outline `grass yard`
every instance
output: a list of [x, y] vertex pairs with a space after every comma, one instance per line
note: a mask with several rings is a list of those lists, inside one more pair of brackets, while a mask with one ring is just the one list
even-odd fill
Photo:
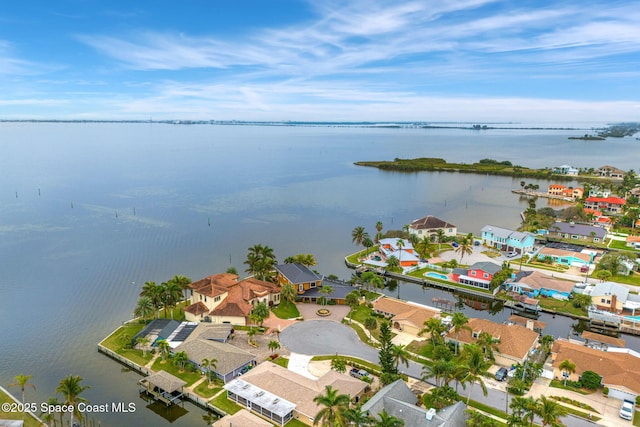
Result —
[[[23, 416], [23, 413], [17, 412], [0, 411], [0, 419], [18, 420], [22, 420]], [[24, 414], [24, 427], [37, 427], [41, 425], [38, 421], [29, 414]], [[11, 404], [16, 403], [12, 398], [0, 390], [0, 405], [6, 403]], [[26, 392], [25, 401], [29, 402], [28, 395]]]
[[212, 388], [208, 388], [208, 383], [206, 380], [201, 383], [194, 389], [195, 393], [196, 393], [204, 398], [210, 398], [220, 391], [223, 388], [214, 383]]
[[187, 369], [183, 372], [179, 372], [180, 368], [172, 363], [171, 359], [168, 359], [164, 365], [159, 357], [152, 366], [152, 370], [156, 372], [163, 370], [170, 374], [182, 379], [187, 382], [186, 387], [190, 386], [202, 377], [201, 372], [191, 372]]
[[279, 318], [284, 319], [288, 319], [300, 317], [300, 314], [295, 304], [291, 302], [285, 300], [281, 300], [280, 304], [272, 309], [272, 312]]
[[286, 422], [285, 427], [308, 427], [308, 425], [302, 422], [297, 419], [291, 419], [287, 424]]
[[122, 326], [104, 340], [103, 340], [101, 344], [113, 351], [137, 364], [143, 366], [151, 360], [153, 356], [148, 350], [144, 356], [142, 350], [124, 348], [125, 342], [129, 340], [144, 328], [145, 324], [135, 323], [131, 323]]
[[276, 359], [271, 361], [274, 363], [285, 368], [288, 368], [289, 358], [283, 357], [279, 357]]
[[234, 402], [228, 399], [226, 393], [222, 393], [214, 399], [209, 402], [212, 405], [220, 409], [226, 413], [230, 414], [234, 414], [242, 409], [242, 407]]
[[640, 286], [640, 274], [636, 273], [634, 273], [628, 276], [620, 275], [618, 275], [614, 276], [606, 280], [608, 281], [631, 285], [636, 286]]
[[568, 300], [565, 301], [557, 300], [553, 298], [539, 298], [540, 306], [546, 309], [554, 310], [554, 309], [558, 312], [562, 312], [572, 314], [578, 316], [586, 316], [587, 312], [579, 308], [574, 307], [572, 301]]
[[366, 256], [378, 250], [379, 246], [377, 245], [372, 247], [350, 255], [346, 258], [348, 262], [355, 264], [361, 264], [360, 260], [358, 259]]

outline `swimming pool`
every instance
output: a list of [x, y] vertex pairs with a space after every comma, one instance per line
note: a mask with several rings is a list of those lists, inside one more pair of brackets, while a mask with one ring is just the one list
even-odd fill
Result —
[[636, 321], [640, 321], [640, 316], [625, 316], [626, 319], [628, 319]]
[[432, 277], [437, 278], [443, 280], [448, 280], [448, 276], [441, 274], [433, 272], [429, 272], [424, 274], [425, 277]]

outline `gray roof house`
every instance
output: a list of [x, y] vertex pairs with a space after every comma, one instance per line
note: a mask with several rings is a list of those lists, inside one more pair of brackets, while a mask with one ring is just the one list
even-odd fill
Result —
[[204, 339], [195, 339], [181, 344], [175, 350], [175, 352], [185, 351], [190, 361], [199, 368], [203, 359], [217, 359], [216, 368], [213, 370], [218, 378], [223, 379], [225, 383], [230, 381], [243, 371], [244, 367], [256, 365], [255, 356], [245, 351], [230, 344]]
[[304, 282], [313, 282], [322, 280], [322, 276], [317, 274], [304, 265], [299, 263], [290, 263], [288, 264], [281, 264], [276, 266], [276, 270], [282, 275], [288, 279], [291, 283], [296, 284]]
[[491, 225], [486, 225], [481, 229], [482, 241], [485, 245], [497, 248], [502, 251], [514, 251], [520, 254], [527, 252], [531, 252], [535, 243], [535, 236], [531, 233], [507, 229]]
[[403, 380], [397, 380], [381, 389], [361, 407], [361, 411], [377, 418], [377, 414], [385, 411], [390, 415], [403, 420], [405, 426], [419, 427], [423, 426], [428, 427], [466, 427], [466, 419], [465, 412], [466, 406], [463, 402], [458, 402], [437, 412], [433, 409], [426, 410], [426, 409], [416, 406], [417, 398]]
[[607, 235], [607, 231], [602, 227], [586, 224], [582, 224], [571, 222], [562, 222], [558, 221], [549, 227], [549, 231], [552, 235], [555, 234], [561, 237], [574, 239], [577, 240], [592, 240], [596, 242], [603, 241]]

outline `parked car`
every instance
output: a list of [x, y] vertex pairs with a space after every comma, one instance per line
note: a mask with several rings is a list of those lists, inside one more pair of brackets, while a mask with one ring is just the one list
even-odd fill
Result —
[[508, 372], [508, 371], [505, 367], [501, 367], [496, 373], [495, 375], [495, 379], [499, 381], [503, 381], [506, 379]]
[[628, 400], [624, 400], [624, 401], [621, 408], [619, 412], [619, 416], [624, 419], [627, 420], [632, 420], [633, 418], [633, 414], [635, 405], [634, 402]]
[[364, 377], [368, 377], [369, 375], [369, 373], [365, 370], [354, 368], [353, 367], [350, 371], [350, 375], [356, 378], [361, 379]]
[[517, 252], [511, 251], [506, 254], [506, 255], [508, 258], [512, 258], [516, 256], [517, 256]]

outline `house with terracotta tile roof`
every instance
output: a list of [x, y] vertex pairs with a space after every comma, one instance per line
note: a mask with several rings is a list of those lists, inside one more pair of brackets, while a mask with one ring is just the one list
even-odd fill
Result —
[[640, 249], [640, 236], [627, 236], [626, 241], [626, 246], [631, 247], [636, 249]]
[[196, 321], [216, 323], [230, 323], [236, 325], [246, 325], [250, 313], [256, 303], [263, 302], [270, 306], [280, 304], [280, 294], [279, 287], [272, 283], [256, 279], [252, 277], [240, 280], [237, 275], [228, 273], [221, 273], [204, 278], [189, 285], [192, 292], [189, 305], [184, 309], [186, 320], [191, 321]]
[[[602, 384], [609, 388], [609, 396], [618, 399], [628, 399], [634, 401], [640, 394], [640, 354], [627, 348], [614, 348], [610, 347], [605, 351], [587, 346], [577, 341], [560, 338], [554, 342], [551, 352], [551, 360], [554, 378], [561, 380], [566, 376], [570, 381], [578, 381], [585, 371], [592, 371], [602, 376]], [[565, 372], [558, 367], [565, 360], [569, 360], [576, 365], [574, 373]]]
[[412, 302], [409, 302], [389, 297], [382, 297], [373, 302], [373, 309], [378, 313], [383, 315], [391, 320], [392, 328], [406, 332], [417, 336], [424, 327], [425, 322], [434, 317], [440, 317], [441, 310], [436, 308]]
[[574, 200], [582, 198], [584, 191], [582, 188], [567, 187], [563, 185], [557, 184], [552, 184], [548, 186], [548, 194], [552, 196], [563, 197], [568, 198]]
[[412, 221], [409, 225], [409, 233], [416, 236], [420, 239], [427, 237], [435, 241], [435, 236], [437, 236], [438, 230], [442, 230], [447, 237], [455, 237], [457, 233], [457, 228], [455, 225], [431, 215]]
[[283, 425], [291, 419], [295, 418], [308, 425], [313, 425], [314, 418], [321, 408], [312, 400], [317, 396], [325, 392], [325, 386], [330, 386], [340, 394], [346, 394], [350, 396], [353, 403], [357, 403], [365, 392], [369, 389], [369, 385], [365, 382], [342, 373], [331, 370], [319, 378], [311, 379], [270, 362], [263, 362], [240, 377], [223, 386], [227, 391], [227, 397], [233, 401], [265, 416], [277, 424]]
[[448, 342], [466, 344], [475, 343], [482, 332], [488, 332], [497, 343], [498, 352], [494, 352], [496, 365], [509, 366], [520, 363], [524, 363], [531, 351], [537, 347], [539, 334], [528, 328], [517, 324], [510, 324], [496, 323], [486, 319], [470, 318], [468, 324], [471, 330], [463, 330], [459, 331], [457, 339], [453, 329], [450, 330], [444, 338]]
[[607, 197], [588, 197], [585, 201], [584, 208], [591, 209], [599, 210], [604, 213], [611, 214], [619, 214], [623, 213], [623, 207], [626, 203], [626, 200], [623, 198], [611, 196]]

